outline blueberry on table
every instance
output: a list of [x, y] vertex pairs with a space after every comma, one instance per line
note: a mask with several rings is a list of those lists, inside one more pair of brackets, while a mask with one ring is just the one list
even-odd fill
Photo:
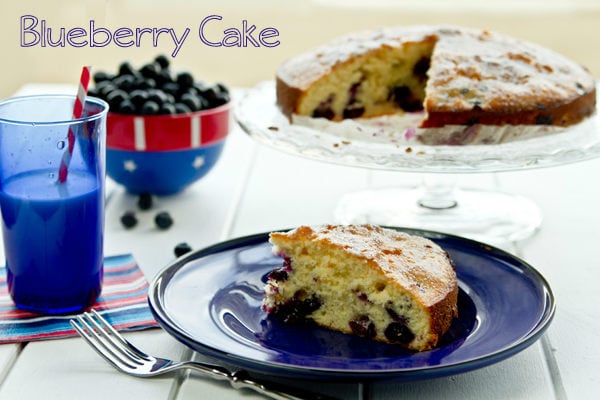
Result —
[[142, 210], [147, 210], [151, 208], [153, 204], [153, 198], [151, 194], [149, 193], [143, 193], [139, 195], [137, 202], [138, 207]]
[[179, 257], [192, 251], [192, 250], [191, 246], [187, 243], [184, 242], [177, 244], [174, 249], [174, 253], [176, 257]]
[[154, 221], [158, 228], [163, 230], [167, 229], [173, 224], [173, 220], [169, 213], [167, 212], [159, 212], [155, 217]]
[[137, 225], [138, 221], [136, 216], [134, 212], [132, 211], [127, 211], [121, 216], [120, 220], [122, 224], [125, 228], [131, 228]]

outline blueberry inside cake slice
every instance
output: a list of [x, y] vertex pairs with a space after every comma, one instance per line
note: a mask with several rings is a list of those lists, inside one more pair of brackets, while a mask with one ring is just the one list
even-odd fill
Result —
[[383, 342], [397, 344], [412, 350], [422, 351], [434, 347], [450, 326], [453, 318], [457, 316], [457, 280], [453, 265], [447, 253], [433, 242], [425, 238], [371, 225], [325, 225], [313, 227], [302, 226], [288, 232], [272, 232], [270, 238], [274, 253], [283, 257], [283, 265], [269, 274], [262, 308], [268, 313], [289, 323], [313, 322], [326, 328]]

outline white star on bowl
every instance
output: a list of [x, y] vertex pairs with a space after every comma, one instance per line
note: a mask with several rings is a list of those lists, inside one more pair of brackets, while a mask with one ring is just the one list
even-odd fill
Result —
[[134, 172], [137, 168], [137, 167], [136, 163], [132, 160], [128, 160], [124, 162], [124, 169], [129, 172]]
[[202, 156], [196, 156], [192, 164], [195, 169], [199, 169], [200, 168], [204, 165], [205, 161], [204, 157]]

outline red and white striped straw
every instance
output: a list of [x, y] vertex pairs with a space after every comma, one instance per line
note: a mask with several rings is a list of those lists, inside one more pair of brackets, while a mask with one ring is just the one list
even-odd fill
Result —
[[[91, 67], [85, 66], [82, 69], [77, 95], [74, 104], [72, 119], [78, 119], [82, 117], [84, 104], [88, 89]], [[71, 159], [75, 143], [75, 135], [73, 131], [73, 126], [70, 126], [68, 132], [68, 145], [62, 157], [58, 175], [58, 182], [63, 183], [66, 181], [68, 173], [68, 169]]]

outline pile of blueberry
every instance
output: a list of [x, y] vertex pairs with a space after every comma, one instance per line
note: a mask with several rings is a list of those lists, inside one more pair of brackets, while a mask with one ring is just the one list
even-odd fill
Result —
[[93, 76], [95, 85], [89, 89], [88, 94], [103, 99], [109, 104], [111, 112], [124, 114], [147, 115], [163, 115], [188, 113], [217, 107], [230, 101], [229, 89], [222, 83], [209, 85], [196, 81], [191, 73], [187, 72], [172, 73], [168, 57], [159, 54], [152, 62], [145, 64], [137, 70], [127, 61], [120, 64], [117, 73], [113, 75], [102, 71], [96, 72]]

